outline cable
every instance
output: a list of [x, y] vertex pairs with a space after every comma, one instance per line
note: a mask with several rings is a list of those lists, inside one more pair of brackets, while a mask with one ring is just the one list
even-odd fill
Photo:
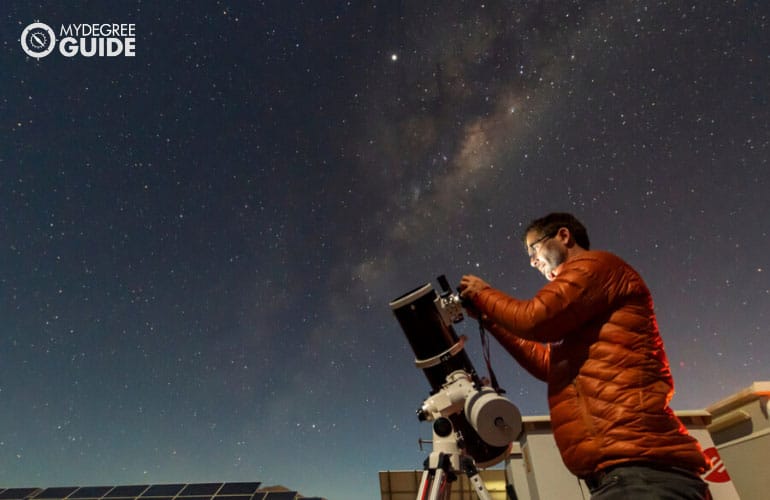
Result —
[[503, 394], [506, 392], [500, 387], [491, 364], [490, 345], [488, 338], [487, 332], [483, 325], [483, 321], [480, 317], [478, 320], [480, 337], [481, 341], [483, 355], [492, 388], [499, 394]]

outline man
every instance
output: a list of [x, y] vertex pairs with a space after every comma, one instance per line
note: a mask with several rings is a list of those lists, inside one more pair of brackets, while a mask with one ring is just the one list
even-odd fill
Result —
[[474, 275], [463, 276], [459, 287], [463, 298], [471, 301], [488, 329], [515, 359], [534, 376], [547, 382], [551, 422], [555, 439], [567, 468], [587, 483], [593, 500], [682, 499], [710, 499], [707, 484], [698, 477], [710, 466], [696, 440], [690, 436], [668, 405], [673, 392], [673, 380], [656, 321], [650, 292], [637, 272], [617, 256], [604, 251], [591, 251], [587, 230], [574, 216], [564, 213], [553, 213], [531, 223], [525, 233], [524, 239], [532, 267], [537, 268], [549, 282], [530, 301], [511, 298]]

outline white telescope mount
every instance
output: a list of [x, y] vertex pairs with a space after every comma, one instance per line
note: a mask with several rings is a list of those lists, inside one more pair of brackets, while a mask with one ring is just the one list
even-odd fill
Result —
[[475, 460], [460, 449], [457, 436], [448, 418], [442, 416], [433, 423], [433, 450], [425, 461], [425, 466], [417, 495], [417, 500], [450, 500], [452, 484], [458, 478], [458, 474], [463, 473], [467, 476], [469, 481], [480, 500], [492, 500], [476, 466]]
[[515, 405], [488, 386], [478, 387], [472, 376], [463, 370], [457, 370], [448, 375], [445, 383], [439, 391], [428, 398], [418, 412], [419, 419], [433, 422], [433, 449], [426, 461], [416, 500], [449, 500], [451, 496], [451, 486], [461, 473], [466, 475], [472, 488], [480, 500], [492, 500], [478, 470], [476, 462], [467, 451], [472, 443], [465, 442], [469, 437], [455, 430], [449, 417], [464, 412], [464, 416], [479, 435], [473, 438], [479, 438], [488, 445], [502, 448], [504, 456], [508, 455], [511, 443], [517, 438], [521, 430], [521, 415]]

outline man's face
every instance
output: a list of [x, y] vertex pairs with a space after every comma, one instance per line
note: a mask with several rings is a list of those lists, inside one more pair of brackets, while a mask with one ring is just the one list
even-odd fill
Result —
[[567, 256], [567, 249], [561, 241], [558, 234], [547, 234], [531, 231], [526, 236], [526, 244], [531, 266], [536, 268], [551, 282], [555, 277], [554, 270], [566, 260]]

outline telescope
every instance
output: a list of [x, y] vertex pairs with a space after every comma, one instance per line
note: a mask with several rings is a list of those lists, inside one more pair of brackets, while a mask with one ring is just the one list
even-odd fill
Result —
[[[518, 436], [522, 428], [520, 411], [496, 389], [483, 384], [465, 351], [466, 336], [458, 337], [452, 325], [462, 321], [464, 307], [473, 307], [464, 303], [457, 293], [453, 293], [444, 275], [438, 278], [441, 294], [429, 283], [412, 290], [389, 303], [416, 357], [415, 366], [423, 371], [433, 391], [417, 412], [419, 420], [433, 421], [434, 449], [438, 443], [442, 454], [470, 457], [479, 467], [487, 467], [500, 462], [506, 457], [511, 444]], [[451, 468], [458, 469], [459, 459]]]

